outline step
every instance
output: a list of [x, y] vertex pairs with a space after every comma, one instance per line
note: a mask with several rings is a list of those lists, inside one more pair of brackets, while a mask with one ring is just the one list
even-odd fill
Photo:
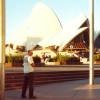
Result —
[[[51, 83], [66, 81], [71, 81], [75, 80], [88, 79], [89, 77], [89, 71], [85, 71], [87, 70], [83, 71], [60, 71], [56, 72], [58, 71], [52, 72], [35, 72], [34, 79], [34, 83], [35, 85], [39, 85]], [[17, 89], [21, 88], [22, 87], [23, 79], [23, 73], [6, 73], [5, 76], [5, 86], [6, 90]], [[95, 77], [100, 77], [100, 71], [98, 70], [96, 70], [95, 73]]]

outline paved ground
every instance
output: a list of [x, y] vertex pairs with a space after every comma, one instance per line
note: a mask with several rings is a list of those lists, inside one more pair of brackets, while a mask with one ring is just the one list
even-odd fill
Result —
[[[89, 86], [88, 84], [88, 80], [71, 81], [67, 82], [55, 83], [43, 85], [37, 86], [35, 88], [35, 94], [37, 97], [37, 99], [35, 100], [100, 100], [100, 78], [96, 78], [98, 79], [95, 79], [95, 84], [93, 86]], [[20, 98], [21, 90], [14, 90], [12, 91], [6, 91], [5, 96], [5, 100], [33, 100], [28, 98], [26, 99], [22, 99]]]

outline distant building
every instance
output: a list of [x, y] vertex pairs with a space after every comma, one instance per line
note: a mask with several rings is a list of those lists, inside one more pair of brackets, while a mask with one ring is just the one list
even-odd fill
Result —
[[83, 16], [80, 16], [77, 20], [73, 21], [69, 27], [67, 24], [67, 26], [63, 28], [63, 30], [59, 33], [54, 34], [52, 37], [46, 38], [40, 42], [39, 43], [40, 46], [54, 48], [59, 50], [57, 51], [73, 50], [71, 49], [76, 50], [86, 50], [89, 46], [89, 23], [88, 18], [82, 15]]
[[31, 43], [31, 46], [37, 45], [39, 42], [45, 38], [46, 38], [53, 35], [54, 34], [62, 30], [62, 26], [59, 19], [53, 10], [43, 3], [41, 2], [39, 2], [33, 7], [32, 12], [28, 19], [26, 19], [26, 21], [22, 27], [17, 30], [18, 31], [14, 33], [16, 38], [13, 39], [14, 38], [12, 38], [14, 42], [15, 44], [19, 45], [21, 44], [26, 46], [26, 48], [30, 46]]
[[61, 23], [58, 17], [54, 11], [46, 5], [44, 3], [38, 2], [34, 7], [31, 15], [27, 21], [27, 23], [25, 23], [21, 30], [18, 31], [18, 33], [19, 35], [17, 40], [19, 40], [19, 37], [21, 37], [20, 41], [24, 41], [24, 44], [23, 44], [26, 48], [26, 49], [30, 48], [34, 48], [37, 44], [38, 45], [43, 48], [49, 48], [55, 51], [60, 51], [73, 49], [74, 50], [78, 49], [80, 50], [87, 49], [89, 46], [89, 22], [87, 17], [83, 15], [78, 16], [75, 20], [70, 23], [67, 23], [65, 26], [61, 24]]

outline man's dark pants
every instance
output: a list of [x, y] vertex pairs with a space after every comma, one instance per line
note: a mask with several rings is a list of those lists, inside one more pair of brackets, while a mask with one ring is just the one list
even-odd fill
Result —
[[33, 93], [34, 91], [33, 87], [34, 89], [33, 84], [34, 84], [33, 81], [34, 73], [32, 72], [28, 73], [25, 73], [24, 76], [24, 81], [22, 89], [22, 97], [25, 97], [26, 95], [27, 88], [29, 88], [29, 97], [33, 97], [34, 96]]

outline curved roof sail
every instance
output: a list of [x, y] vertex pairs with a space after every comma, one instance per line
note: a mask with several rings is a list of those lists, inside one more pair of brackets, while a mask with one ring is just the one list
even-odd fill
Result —
[[[32, 39], [34, 40], [30, 39], [32, 40], [34, 44], [36, 44], [41, 41], [41, 40], [45, 38], [53, 35], [53, 34], [58, 32], [62, 30], [62, 26], [59, 19], [58, 18], [56, 14], [53, 10], [43, 3], [42, 2], [38, 2], [33, 8], [31, 14], [29, 15], [28, 16], [23, 24], [23, 26], [22, 24], [20, 28], [19, 26], [19, 29], [15, 32], [14, 33], [16, 37], [16, 40], [14, 40], [15, 38], [12, 40], [16, 43], [17, 41], [17, 44], [22, 42], [23, 46], [24, 44], [25, 42], [26, 44], [28, 37], [34, 38]], [[19, 42], [19, 37], [21, 37], [20, 41]], [[36, 40], [37, 39], [39, 40]]]
[[39, 46], [40, 45], [44, 47], [54, 46], [58, 46], [61, 48], [58, 50], [61, 50], [62, 46], [63, 45], [67, 43], [69, 43], [69, 41], [76, 37], [78, 34], [81, 34], [79, 33], [85, 31], [88, 27], [88, 25], [86, 25], [86, 27], [79, 28], [86, 22], [87, 22], [87, 18], [84, 16], [79, 16], [76, 20], [72, 21], [69, 25], [68, 23], [69, 26], [67, 27], [66, 25], [66, 30], [64, 26], [63, 30], [58, 33], [56, 33], [50, 37], [46, 38], [39, 42]]
[[62, 43], [59, 48], [59, 51], [62, 51], [66, 44], [68, 43], [80, 34], [87, 29], [89, 28], [87, 27], [83, 27], [71, 33], [68, 33], [67, 36], [63, 36], [66, 38], [64, 38]]
[[48, 37], [48, 33], [50, 37], [52, 35], [55, 33], [60, 32], [58, 31], [62, 30], [62, 27], [60, 21], [53, 10], [43, 3], [42, 2], [38, 2], [34, 7], [32, 11], [32, 14], [29, 21], [29, 25], [30, 29], [34, 34], [33, 33], [34, 37], [41, 37], [42, 39], [46, 37]]
[[81, 14], [80, 15], [69, 22], [63, 26], [63, 30], [66, 32], [71, 32], [72, 30], [72, 32], [76, 30], [77, 29], [78, 29], [87, 21], [87, 17], [85, 15]]

